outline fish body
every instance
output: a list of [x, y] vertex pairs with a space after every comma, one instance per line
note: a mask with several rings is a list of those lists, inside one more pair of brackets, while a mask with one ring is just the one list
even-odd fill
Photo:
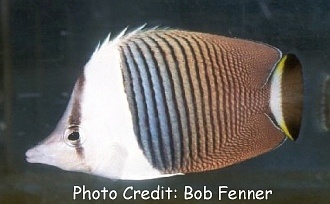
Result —
[[277, 48], [261, 43], [203, 33], [175, 30], [143, 30], [139, 29], [128, 34], [124, 31], [113, 40], [106, 39], [104, 43], [96, 49], [77, 81], [65, 113], [52, 134], [37, 146], [27, 151], [27, 160], [32, 163], [42, 163], [56, 166], [65, 170], [78, 171], [115, 179], [147, 179], [217, 169], [243, 161], [269, 151], [280, 145], [287, 137], [294, 140], [298, 137], [302, 114], [302, 100], [303, 90], [301, 66], [298, 59], [292, 54], [284, 55]]

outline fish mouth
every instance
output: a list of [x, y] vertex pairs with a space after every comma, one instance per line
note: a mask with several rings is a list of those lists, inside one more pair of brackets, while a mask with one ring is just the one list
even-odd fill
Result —
[[37, 163], [35, 159], [35, 151], [32, 149], [28, 149], [30, 150], [27, 150], [25, 154], [26, 158], [26, 161], [30, 163]]
[[[43, 145], [38, 145], [26, 151], [25, 155], [26, 157], [26, 161], [30, 163], [36, 163], [48, 165], [57, 167], [58, 168], [69, 171], [85, 172], [87, 173], [92, 171], [90, 167], [88, 171], [85, 170], [86, 166], [87, 165], [82, 165], [82, 163], [78, 163], [72, 162], [65, 163], [65, 158], [58, 159], [55, 155], [51, 154], [50, 151], [45, 152], [45, 148], [47, 148]], [[63, 160], [66, 165], [64, 165], [60, 162], [62, 162]]]
[[30, 163], [45, 163], [43, 162], [42, 162], [44, 157], [44, 155], [39, 152], [37, 147], [33, 147], [35, 148], [32, 148], [26, 151], [25, 155], [26, 157], [26, 161]]

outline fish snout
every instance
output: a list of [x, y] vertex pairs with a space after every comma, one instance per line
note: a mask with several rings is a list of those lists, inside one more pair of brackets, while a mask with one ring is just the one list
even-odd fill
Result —
[[39, 150], [38, 151], [38, 146], [36, 146], [26, 151], [25, 156], [26, 156], [26, 160], [30, 163], [40, 163], [40, 159], [43, 157]]

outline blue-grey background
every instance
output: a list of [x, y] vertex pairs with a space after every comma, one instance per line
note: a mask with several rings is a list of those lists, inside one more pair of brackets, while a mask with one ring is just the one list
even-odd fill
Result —
[[[137, 189], [154, 189], [159, 185], [177, 190], [178, 198], [169, 200], [173, 203], [182, 202], [184, 186], [189, 185], [201, 190], [205, 185], [215, 193], [212, 201], [217, 201], [217, 186], [226, 185], [233, 189], [272, 189], [273, 193], [267, 203], [326, 203], [330, 198], [330, 134], [322, 121], [322, 96], [330, 91], [323, 88], [324, 80], [330, 73], [330, 11], [330, 2], [326, 0], [305, 0], [301, 1], [287, 0], [130, 0], [99, 0], [95, 1], [81, 0], [11, 0], [10, 5], [10, 39], [1, 39], [10, 43], [12, 54], [13, 93], [12, 126], [11, 143], [7, 142], [4, 131], [6, 124], [4, 117], [3, 101], [6, 96], [0, 93], [0, 203], [62, 203], [72, 202], [73, 185], [83, 185], [92, 190], [106, 188], [115, 190], [119, 193], [128, 186], [132, 185]], [[25, 161], [25, 151], [47, 136], [53, 129], [64, 111], [77, 76], [93, 52], [97, 44], [111, 32], [114, 36], [126, 27], [131, 30], [146, 23], [148, 27], [160, 26], [204, 32], [265, 42], [281, 49], [284, 53], [293, 52], [299, 57], [303, 66], [304, 78], [304, 108], [302, 128], [299, 139], [295, 142], [287, 141], [274, 151], [237, 165], [210, 172], [145, 181], [115, 181], [80, 173], [66, 172], [51, 166], [36, 164], [30, 164]], [[1, 62], [4, 61], [4, 50], [1, 43]], [[123, 202], [120, 195], [115, 201]], [[1, 74], [1, 84], [5, 80]], [[250, 201], [235, 201], [245, 203]]]

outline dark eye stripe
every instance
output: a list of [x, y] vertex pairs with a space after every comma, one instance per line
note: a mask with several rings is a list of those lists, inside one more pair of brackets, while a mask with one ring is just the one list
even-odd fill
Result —
[[81, 73], [75, 85], [74, 91], [73, 102], [72, 108], [68, 123], [70, 124], [68, 125], [80, 125], [81, 121], [81, 101], [80, 101], [83, 90], [85, 79], [84, 73]]
[[[81, 97], [83, 90], [85, 82], [85, 78], [84, 73], [81, 73], [75, 85], [73, 99], [72, 98], [73, 102], [71, 113], [69, 118], [68, 123], [69, 126], [76, 125], [80, 125], [81, 121]], [[77, 131], [78, 135], [76, 134], [71, 136], [72, 133], [68, 136], [68, 140], [72, 141], [76, 141], [75, 149], [77, 154], [79, 158], [84, 159], [84, 150], [81, 144], [80, 145], [80, 140], [73, 140], [76, 139], [81, 136], [79, 134]]]
[[79, 158], [84, 159], [84, 149], [80, 143], [80, 142], [79, 140], [76, 147], [75, 145], [75, 148], [76, 152], [79, 157]]

